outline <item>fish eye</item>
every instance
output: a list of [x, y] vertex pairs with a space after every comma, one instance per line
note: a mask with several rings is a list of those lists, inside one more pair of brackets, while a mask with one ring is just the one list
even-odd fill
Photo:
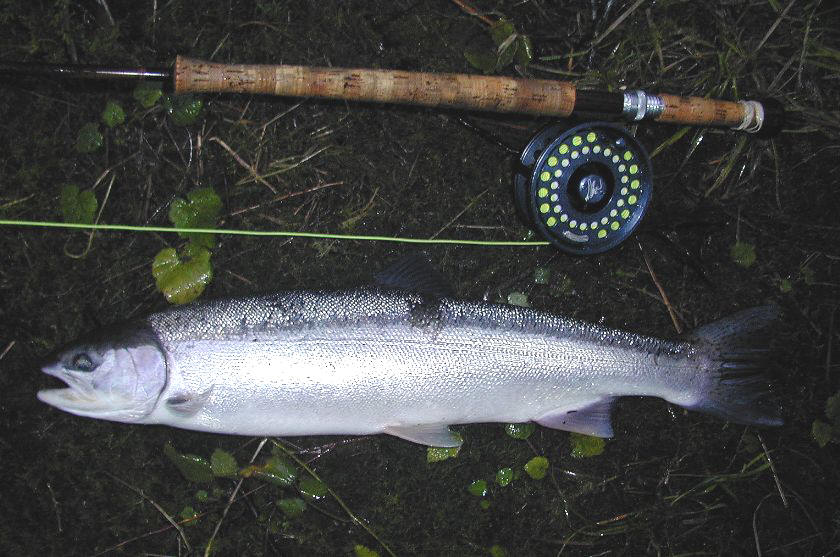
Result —
[[87, 352], [81, 352], [72, 357], [69, 368], [74, 371], [87, 372], [92, 372], [99, 365], [95, 363]]

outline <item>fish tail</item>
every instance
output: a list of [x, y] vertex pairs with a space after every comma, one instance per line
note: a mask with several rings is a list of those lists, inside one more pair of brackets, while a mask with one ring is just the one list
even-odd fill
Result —
[[782, 426], [778, 405], [772, 400], [769, 382], [764, 372], [770, 353], [766, 335], [756, 343], [758, 333], [779, 319], [781, 312], [778, 306], [769, 305], [747, 309], [699, 328], [693, 334], [694, 339], [705, 352], [703, 377], [701, 381], [702, 391], [698, 402], [687, 407], [694, 410], [714, 415], [731, 422], [749, 425]]

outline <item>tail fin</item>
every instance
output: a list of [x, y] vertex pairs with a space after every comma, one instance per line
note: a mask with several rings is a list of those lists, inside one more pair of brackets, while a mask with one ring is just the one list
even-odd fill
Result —
[[762, 371], [770, 354], [767, 341], [755, 345], [751, 343], [759, 331], [765, 329], [782, 315], [778, 306], [769, 305], [744, 310], [695, 330], [693, 337], [700, 347], [707, 351], [706, 364], [707, 375], [703, 385], [702, 399], [690, 409], [711, 414], [732, 422], [751, 425], [779, 426], [783, 423], [777, 406], [770, 398], [769, 384]]

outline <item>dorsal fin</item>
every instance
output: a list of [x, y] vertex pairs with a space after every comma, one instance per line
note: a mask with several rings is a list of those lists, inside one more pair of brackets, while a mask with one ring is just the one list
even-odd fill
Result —
[[418, 254], [413, 254], [402, 257], [382, 271], [374, 275], [374, 282], [379, 286], [400, 289], [419, 293], [439, 298], [453, 296], [453, 292], [449, 284], [438, 271], [433, 268], [425, 256]]

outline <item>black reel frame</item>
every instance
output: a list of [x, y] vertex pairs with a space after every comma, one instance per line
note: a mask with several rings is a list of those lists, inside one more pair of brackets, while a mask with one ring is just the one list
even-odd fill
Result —
[[649, 157], [643, 146], [621, 126], [603, 122], [589, 122], [567, 129], [560, 124], [549, 125], [534, 136], [523, 151], [514, 176], [514, 193], [517, 209], [525, 223], [563, 252], [576, 255], [598, 254], [614, 248], [630, 236], [640, 223], [652, 199], [652, 169]]

